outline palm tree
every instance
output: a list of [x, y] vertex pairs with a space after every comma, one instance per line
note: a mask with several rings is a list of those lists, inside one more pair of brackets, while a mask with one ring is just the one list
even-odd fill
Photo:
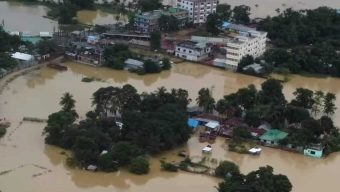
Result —
[[201, 88], [199, 91], [199, 95], [196, 99], [198, 106], [203, 108], [204, 112], [208, 113], [212, 113], [214, 109], [215, 100], [213, 99], [211, 91], [207, 88]]
[[66, 112], [70, 112], [70, 111], [74, 110], [75, 106], [75, 100], [74, 100], [72, 95], [70, 93], [66, 92], [66, 94], [65, 92], [61, 98], [61, 101], [58, 103], [62, 106], [62, 110]]

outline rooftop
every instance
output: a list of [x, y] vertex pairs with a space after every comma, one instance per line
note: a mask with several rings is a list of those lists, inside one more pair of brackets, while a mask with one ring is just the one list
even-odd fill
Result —
[[260, 138], [262, 140], [270, 141], [274, 141], [281, 140], [287, 137], [288, 135], [288, 133], [281, 131], [277, 129], [272, 129], [263, 134]]
[[130, 59], [130, 58], [126, 60], [125, 61], [124, 63], [129, 65], [133, 65], [139, 67], [143, 67], [144, 63], [140, 61], [134, 59]]
[[176, 44], [179, 46], [184, 47], [190, 49], [203, 49], [207, 47], [207, 43], [202, 42], [198, 43], [200, 42], [190, 41], [183, 41], [183, 42]]
[[34, 57], [31, 55], [23, 53], [17, 52], [13, 54], [12, 53], [12, 58], [24, 61], [28, 61], [33, 60]]
[[151, 19], [156, 19], [160, 18], [161, 14], [162, 16], [162, 11], [160, 10], [153, 10], [155, 11], [144, 12], [141, 14], [136, 15], [136, 17], [142, 18], [144, 19], [148, 19], [153, 20]]

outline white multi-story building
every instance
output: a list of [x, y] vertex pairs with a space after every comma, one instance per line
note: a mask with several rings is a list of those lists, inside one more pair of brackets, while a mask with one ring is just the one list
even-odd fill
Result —
[[226, 54], [226, 68], [228, 68], [235, 69], [235, 65], [237, 67], [239, 62], [244, 56], [249, 55], [253, 56], [253, 58], [256, 58], [264, 54], [266, 48], [266, 44], [267, 32], [258, 31], [254, 30], [256, 29], [243, 27], [242, 30], [238, 30], [232, 29], [239, 34], [232, 39], [234, 40], [229, 41], [226, 46], [227, 53]]
[[212, 13], [216, 12], [216, 8], [218, 3], [218, 0], [178, 0], [177, 3], [177, 7], [183, 9], [187, 10], [189, 13], [189, 22], [191, 22], [195, 24], [198, 24], [205, 23], [208, 15]]
[[194, 61], [200, 61], [208, 57], [209, 54], [211, 50], [211, 44], [207, 43], [200, 43], [193, 41], [185, 41], [180, 43], [179, 42], [176, 46], [175, 53], [176, 56], [187, 60]]

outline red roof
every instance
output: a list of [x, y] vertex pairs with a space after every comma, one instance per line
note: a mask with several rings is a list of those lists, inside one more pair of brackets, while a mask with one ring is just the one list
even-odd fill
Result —
[[263, 135], [266, 131], [267, 130], [260, 128], [252, 127], [251, 126], [250, 131], [252, 134], [253, 135], [257, 137], [259, 137]]

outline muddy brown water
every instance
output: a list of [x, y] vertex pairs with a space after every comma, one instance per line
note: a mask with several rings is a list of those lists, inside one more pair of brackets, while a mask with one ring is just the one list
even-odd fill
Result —
[[[47, 31], [51, 32], [58, 29], [58, 22], [44, 17], [48, 11], [47, 7], [39, 5], [27, 5], [17, 2], [10, 2], [0, 1], [0, 24], [4, 20], [6, 30], [11, 31], [30, 32], [33, 34], [37, 34], [40, 32]], [[129, 19], [124, 15], [107, 13], [99, 10], [82, 10], [77, 13], [77, 20], [81, 23], [92, 25], [99, 24], [99, 25], [108, 24], [112, 24], [118, 22], [126, 23]], [[115, 17], [118, 15], [119, 18]]]
[[[191, 138], [187, 144], [178, 148], [150, 158], [151, 170], [149, 174], [144, 176], [138, 176], [130, 174], [124, 169], [114, 173], [94, 173], [76, 169], [71, 169], [64, 165], [66, 156], [61, 154], [62, 149], [45, 145], [41, 134], [45, 124], [24, 122], [21, 126], [20, 122], [24, 116], [47, 118], [48, 114], [57, 111], [59, 99], [64, 92], [71, 92], [76, 100], [76, 108], [82, 118], [91, 107], [90, 102], [91, 94], [100, 87], [107, 86], [120, 86], [129, 83], [137, 88], [139, 92], [152, 91], [161, 86], [168, 88], [183, 88], [189, 91], [190, 97], [194, 100], [200, 87], [213, 87], [213, 94], [216, 99], [235, 91], [252, 83], [259, 87], [263, 79], [247, 76], [196, 64], [184, 63], [175, 65], [172, 70], [153, 75], [140, 76], [124, 71], [116, 71], [104, 68], [96, 68], [80, 64], [68, 63], [69, 71], [61, 72], [48, 68], [44, 68], [19, 77], [8, 85], [0, 96], [0, 117], [5, 117], [13, 123], [4, 138], [0, 139], [0, 172], [8, 170], [7, 174], [0, 175], [0, 190], [4, 192], [25, 191], [29, 192], [90, 191], [143, 191], [148, 192], [169, 191], [201, 191], [214, 192], [219, 180], [215, 178], [182, 172], [176, 173], [161, 172], [159, 160], [164, 158], [169, 161], [179, 160], [176, 154], [182, 150], [188, 151], [190, 155], [201, 155], [201, 149], [208, 143], [199, 143], [196, 134]], [[224, 139], [219, 138], [213, 146], [212, 157], [218, 160], [231, 160], [238, 164], [243, 172], [248, 172], [261, 166], [272, 165], [277, 173], [287, 174], [294, 186], [293, 191], [302, 192], [306, 191], [317, 192], [325, 189], [336, 192], [340, 185], [337, 180], [340, 176], [338, 169], [340, 165], [340, 154], [335, 154], [323, 159], [315, 159], [301, 155], [269, 148], [265, 148], [261, 155], [256, 157], [229, 152]], [[284, 85], [284, 92], [288, 98], [292, 98], [292, 92], [298, 87], [303, 87], [315, 90], [331, 91], [340, 98], [340, 79], [334, 78], [313, 78], [297, 76], [292, 76], [292, 80]], [[88, 83], [81, 82], [82, 77], [94, 77], [101, 78], [104, 82], [99, 81]], [[340, 113], [338, 109], [334, 117], [338, 127], [340, 124]], [[339, 98], [336, 106], [340, 106]]]

